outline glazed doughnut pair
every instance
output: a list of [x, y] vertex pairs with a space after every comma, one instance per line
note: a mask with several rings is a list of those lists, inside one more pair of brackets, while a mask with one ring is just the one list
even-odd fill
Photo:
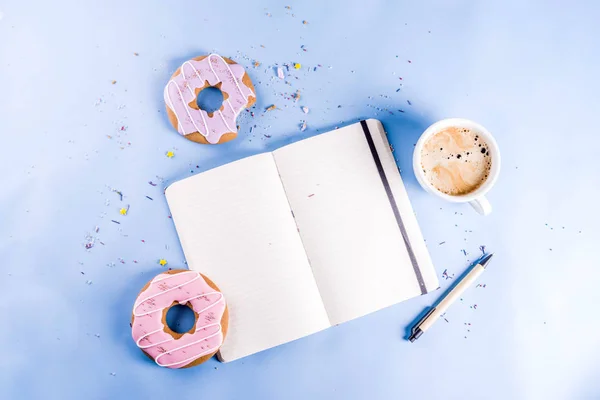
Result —
[[[170, 368], [188, 368], [202, 363], [217, 353], [227, 333], [228, 321], [228, 311], [224, 296], [213, 282], [198, 272], [186, 270], [172, 270], [160, 274], [147, 283], [138, 296], [133, 307], [131, 325], [133, 338], [137, 346], [160, 366]], [[255, 89], [244, 69], [233, 61], [215, 54], [211, 54], [187, 61], [174, 73], [164, 90], [164, 97], [170, 122], [186, 139], [206, 144], [224, 143], [237, 137], [236, 118], [242, 110], [253, 105], [256, 100]], [[174, 332], [166, 323], [166, 317], [170, 308], [178, 304], [185, 305], [191, 308], [195, 316], [195, 322], [190, 331], [183, 333]], [[217, 87], [223, 93], [223, 103], [219, 109], [210, 113], [197, 107], [197, 95], [207, 87]]]

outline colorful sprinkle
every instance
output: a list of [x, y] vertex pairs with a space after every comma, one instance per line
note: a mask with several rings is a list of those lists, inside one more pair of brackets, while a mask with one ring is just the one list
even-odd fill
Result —
[[126, 208], [121, 208], [119, 212], [120, 212], [121, 215], [127, 215], [128, 209]]
[[301, 108], [304, 113], [307, 114], [309, 113], [309, 108], [304, 106], [301, 107]]
[[121, 191], [114, 189], [112, 191], [119, 195], [121, 202], [123, 199], [123, 195]]
[[283, 70], [281, 67], [277, 67], [276, 71], [277, 73], [278, 78], [283, 80], [285, 78]]
[[167, 263], [168, 263], [166, 259], [160, 259], [159, 262], [160, 265], [163, 266], [167, 265]]
[[294, 66], [294, 68], [298, 70], [299, 69], [301, 68], [301, 64], [299, 63], [295, 63]]
[[300, 131], [302, 132], [306, 130], [307, 128], [306, 120], [305, 122], [304, 120], [300, 126]]
[[272, 104], [272, 105], [266, 108], [265, 111], [271, 111], [276, 109], [276, 105]]
[[169, 158], [173, 158], [175, 154], [174, 153], [173, 151], [168, 151], [166, 154], [167, 157]]

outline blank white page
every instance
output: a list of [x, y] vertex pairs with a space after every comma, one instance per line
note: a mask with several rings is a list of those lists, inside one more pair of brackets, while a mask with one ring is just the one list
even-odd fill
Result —
[[420, 286], [415, 268], [364, 132], [360, 124], [355, 124], [286, 146], [274, 152], [274, 157], [305, 248], [331, 323], [336, 324], [358, 317], [439, 287], [436, 276], [380, 121], [368, 120], [372, 140], [398, 210], [419, 271], [422, 277]]
[[230, 312], [228, 333], [220, 352], [222, 361], [230, 361], [313, 333], [331, 326], [328, 319], [271, 154], [267, 153], [238, 161], [174, 183], [165, 192], [177, 231], [190, 269], [203, 273], [217, 284], [225, 296]]

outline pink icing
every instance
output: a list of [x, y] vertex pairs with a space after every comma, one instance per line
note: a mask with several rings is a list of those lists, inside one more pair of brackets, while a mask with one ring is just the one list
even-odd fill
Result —
[[[147, 288], [137, 297], [133, 311], [132, 336], [138, 346], [151, 356], [159, 366], [171, 368], [180, 368], [205, 355], [215, 352], [221, 345], [223, 341], [222, 328], [220, 322], [225, 311], [226, 305], [223, 295], [210, 287], [199, 273], [192, 271], [187, 271], [174, 274], [163, 273], [156, 276]], [[162, 318], [164, 309], [171, 306], [174, 301], [183, 304], [189, 303], [198, 315], [194, 331], [184, 334], [178, 339], [174, 339], [169, 333], [165, 332]]]
[[[190, 60], [183, 63], [180, 73], [169, 81], [164, 90], [164, 96], [167, 106], [176, 116], [178, 123], [177, 129], [180, 134], [185, 135], [194, 132], [198, 132], [206, 138], [209, 143], [216, 144], [226, 132], [237, 132], [236, 119], [239, 114], [246, 106], [249, 96], [255, 96], [253, 90], [241, 81], [246, 71], [240, 64], [227, 64], [221, 56], [215, 54], [211, 54], [200, 61]], [[197, 96], [196, 89], [202, 88], [206, 82], [212, 87], [222, 82], [220, 89], [228, 99], [224, 100], [222, 110], [215, 111], [211, 117], [207, 112], [190, 107], [190, 103], [194, 102]]]

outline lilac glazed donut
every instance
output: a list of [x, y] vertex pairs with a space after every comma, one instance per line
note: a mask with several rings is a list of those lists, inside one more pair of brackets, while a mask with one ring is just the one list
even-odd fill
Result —
[[[211, 54], [207, 56], [201, 56], [185, 62], [174, 73], [164, 89], [164, 98], [169, 120], [175, 129], [186, 138], [197, 143], [210, 144], [224, 143], [236, 138], [238, 134], [236, 120], [241, 111], [253, 105], [256, 101], [255, 89], [248, 75], [242, 66], [227, 58], [222, 57], [216, 54]], [[220, 90], [223, 96], [223, 102], [219, 109], [212, 112], [203, 111], [197, 104], [197, 99], [200, 92], [209, 87], [214, 87]]]

